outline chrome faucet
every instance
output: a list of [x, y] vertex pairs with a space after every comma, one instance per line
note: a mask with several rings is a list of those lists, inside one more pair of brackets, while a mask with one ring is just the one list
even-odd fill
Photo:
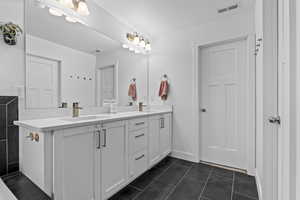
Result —
[[83, 108], [79, 107], [79, 103], [78, 102], [74, 102], [73, 105], [73, 110], [72, 114], [73, 112], [72, 117], [79, 117], [79, 110]]

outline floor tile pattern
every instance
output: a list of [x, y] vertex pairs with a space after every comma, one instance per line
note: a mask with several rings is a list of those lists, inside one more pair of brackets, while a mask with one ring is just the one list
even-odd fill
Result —
[[51, 198], [49, 197], [40, 189], [25, 176], [23, 174], [18, 172], [19, 173], [14, 173], [13, 175], [9, 175], [2, 178], [5, 183], [7, 186], [12, 192], [18, 200], [51, 200]]
[[258, 200], [258, 196], [254, 177], [244, 174], [207, 165], [200, 163], [194, 163], [174, 158], [167, 157], [152, 169], [146, 172], [118, 193], [108, 200]]
[[[142, 175], [118, 193], [108, 200], [258, 200], [258, 196], [254, 177], [240, 173], [219, 168], [199, 163], [194, 163], [173, 158], [168, 157]], [[19, 173], [14, 176], [2, 178], [10, 189], [19, 200], [49, 200], [51, 199], [36, 186], [25, 176]]]

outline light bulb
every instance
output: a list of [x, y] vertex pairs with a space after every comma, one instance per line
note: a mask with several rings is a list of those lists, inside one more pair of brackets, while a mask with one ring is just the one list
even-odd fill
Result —
[[143, 38], [140, 42], [140, 45], [143, 49], [146, 45], [146, 44]]
[[62, 4], [67, 7], [73, 9], [74, 7], [73, 0], [60, 0], [61, 4]]
[[77, 11], [80, 15], [87, 16], [90, 14], [89, 9], [88, 11], [88, 7], [86, 3], [87, 2], [81, 1], [80, 1], [78, 5]]
[[146, 51], [151, 51], [151, 44], [148, 42], [145, 47]]
[[129, 48], [128, 45], [124, 44], [121, 46], [126, 49]]
[[77, 21], [77, 19], [67, 16], [65, 17], [66, 21], [67, 21], [71, 23], [76, 23]]
[[135, 50], [131, 47], [130, 46], [129, 51], [133, 51]]
[[139, 39], [138, 35], [135, 35], [134, 38], [133, 42], [135, 45], [139, 44], [140, 39]]
[[61, 11], [55, 8], [49, 8], [49, 13], [55, 16], [62, 16], [64, 13]]

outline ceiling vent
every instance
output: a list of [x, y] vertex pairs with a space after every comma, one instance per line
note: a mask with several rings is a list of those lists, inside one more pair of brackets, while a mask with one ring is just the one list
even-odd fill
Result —
[[235, 4], [228, 7], [224, 8], [218, 10], [218, 13], [222, 13], [234, 10], [238, 8], [239, 7], [238, 4]]

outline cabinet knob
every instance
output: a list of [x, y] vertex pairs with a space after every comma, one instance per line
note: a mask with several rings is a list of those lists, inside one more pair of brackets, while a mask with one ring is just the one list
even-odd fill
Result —
[[206, 110], [207, 109], [203, 108], [202, 107], [201, 112], [206, 112]]

